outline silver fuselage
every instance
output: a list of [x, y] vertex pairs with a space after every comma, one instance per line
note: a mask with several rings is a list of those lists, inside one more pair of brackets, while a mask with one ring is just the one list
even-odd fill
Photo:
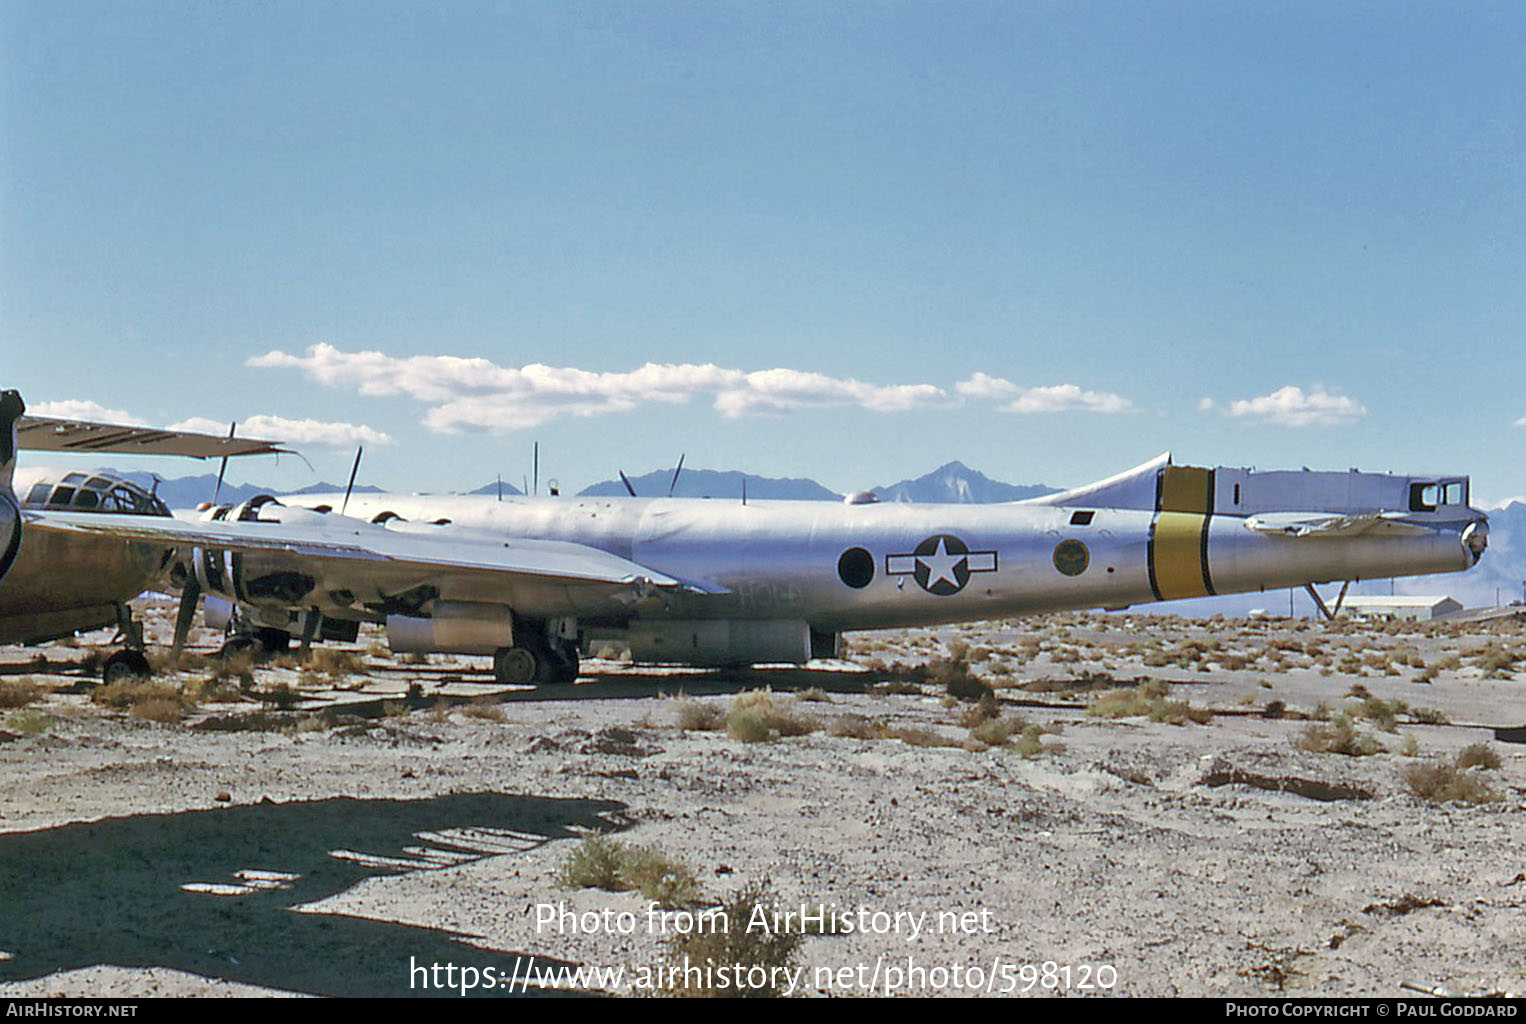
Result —
[[[1339, 580], [1356, 580], [1463, 570], [1475, 560], [1461, 541], [1463, 529], [1484, 517], [1466, 508], [1427, 517], [1421, 530], [1317, 538], [1272, 536], [1249, 529], [1244, 516], [1196, 516], [1124, 509], [994, 505], [841, 504], [827, 502], [609, 498], [504, 498], [371, 494], [349, 498], [347, 515], [369, 519], [390, 514], [417, 524], [449, 520], [438, 531], [566, 541], [595, 547], [688, 583], [687, 588], [656, 594], [638, 607], [641, 618], [802, 620], [821, 632], [927, 625], [1092, 607], [1118, 608], [1165, 599], [1233, 593]], [[303, 495], [282, 499], [290, 505], [339, 507], [343, 495]], [[564, 614], [589, 614], [569, 604]]]

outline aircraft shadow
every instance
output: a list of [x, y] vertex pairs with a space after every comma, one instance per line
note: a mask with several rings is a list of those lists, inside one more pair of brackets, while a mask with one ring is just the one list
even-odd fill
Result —
[[503, 702], [532, 702], [553, 700], [608, 699], [637, 699], [684, 694], [689, 696], [732, 695], [748, 690], [768, 688], [781, 692], [794, 692], [813, 688], [836, 693], [861, 693], [878, 678], [867, 672], [819, 668], [746, 668], [705, 671], [646, 671], [635, 668], [609, 672], [589, 672], [581, 675], [575, 685], [553, 685], [506, 692], [495, 698]]
[[[0, 948], [13, 958], [0, 961], [0, 980], [16, 981], [96, 964], [169, 968], [207, 977], [318, 995], [384, 997], [447, 994], [410, 986], [410, 964], [447, 963], [512, 974], [519, 954], [480, 948], [445, 930], [331, 914], [302, 912], [297, 908], [342, 892], [370, 877], [444, 868], [494, 855], [524, 851], [552, 839], [574, 836], [573, 827], [607, 830], [626, 826], [622, 803], [476, 792], [415, 800], [336, 798], [310, 802], [272, 803], [110, 819], [0, 836]], [[537, 967], [553, 968], [562, 962], [535, 952]]]

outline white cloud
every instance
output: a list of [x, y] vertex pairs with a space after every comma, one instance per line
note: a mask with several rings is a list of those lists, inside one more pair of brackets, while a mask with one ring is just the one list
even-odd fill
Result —
[[1514, 422], [1513, 426], [1518, 427], [1526, 427], [1526, 417], [1522, 417]]
[[125, 411], [107, 408], [93, 401], [74, 399], [28, 404], [27, 414], [40, 417], [84, 421], [102, 422], [132, 426], [147, 426], [144, 420]]
[[1004, 379], [977, 372], [968, 379], [955, 385], [956, 391], [970, 398], [1004, 400], [1003, 411], [1022, 414], [1052, 413], [1076, 411], [1109, 414], [1137, 412], [1130, 400], [1113, 393], [1085, 390], [1073, 384], [1024, 388]]
[[[387, 446], [396, 443], [388, 434], [366, 426], [340, 422], [325, 422], [309, 419], [295, 419], [259, 414], [238, 422], [237, 433], [241, 436], [279, 441], [300, 448], [306, 446], [352, 448], [358, 445]], [[193, 417], [170, 425], [166, 428], [226, 436], [228, 424], [199, 417]]]
[[326, 386], [351, 388], [367, 395], [405, 395], [432, 406], [424, 417], [424, 425], [435, 432], [502, 431], [533, 427], [562, 416], [592, 416], [629, 411], [649, 403], [679, 404], [699, 395], [713, 396], [713, 407], [727, 418], [788, 413], [796, 409], [852, 406], [885, 413], [948, 404], [952, 399], [943, 389], [927, 384], [879, 386], [856, 380], [781, 368], [750, 372], [708, 364], [645, 364], [629, 372], [598, 372], [536, 364], [507, 369], [484, 359], [447, 356], [392, 357], [375, 351], [347, 353], [327, 344], [315, 344], [301, 356], [275, 351], [248, 360], [251, 367], [296, 369]]
[[1250, 419], [1290, 427], [1347, 425], [1365, 416], [1368, 410], [1354, 399], [1325, 390], [1322, 386], [1316, 385], [1308, 394], [1296, 386], [1285, 386], [1268, 394], [1250, 399], [1231, 401], [1227, 414], [1233, 417]]

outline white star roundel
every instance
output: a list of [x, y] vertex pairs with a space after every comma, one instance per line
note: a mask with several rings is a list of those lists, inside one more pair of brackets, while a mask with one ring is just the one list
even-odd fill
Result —
[[950, 534], [940, 534], [926, 537], [911, 553], [887, 555], [886, 574], [893, 576], [911, 575], [922, 589], [935, 596], [950, 596], [963, 590], [974, 573], [997, 571], [997, 554], [995, 550], [971, 551], [960, 537]]

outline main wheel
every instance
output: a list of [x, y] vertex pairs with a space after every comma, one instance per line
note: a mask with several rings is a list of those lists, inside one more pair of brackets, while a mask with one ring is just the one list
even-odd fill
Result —
[[570, 643], [563, 642], [558, 644], [553, 656], [553, 664], [550, 682], [560, 684], [570, 684], [575, 682], [578, 676], [580, 664], [578, 649]]
[[102, 670], [102, 682], [108, 685], [119, 682], [148, 679], [152, 674], [152, 670], [145, 656], [140, 652], [130, 649], [124, 649], [111, 656], [105, 663]]
[[506, 684], [528, 684], [544, 682], [550, 675], [550, 659], [543, 653], [524, 646], [517, 646], [508, 648], [501, 648], [494, 654], [494, 673], [497, 681]]
[[274, 628], [262, 627], [254, 630], [253, 636], [265, 654], [272, 655], [284, 653], [290, 648], [291, 636], [290, 632]]

